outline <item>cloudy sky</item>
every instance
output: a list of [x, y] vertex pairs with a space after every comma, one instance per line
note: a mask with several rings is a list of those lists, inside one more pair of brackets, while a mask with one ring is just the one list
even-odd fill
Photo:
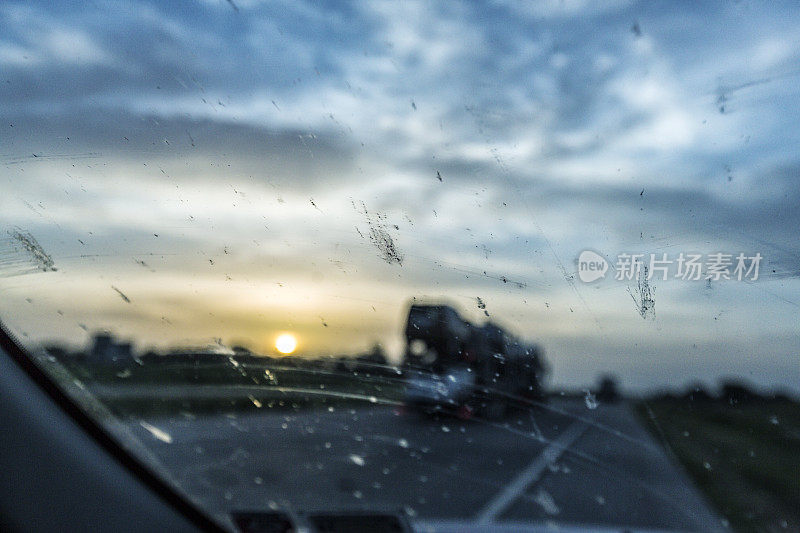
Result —
[[[80, 345], [99, 328], [132, 338], [139, 346], [241, 342], [268, 353], [278, 332], [294, 332], [305, 354], [356, 352], [380, 341], [394, 358], [400, 355], [404, 312], [411, 297], [449, 300], [469, 319], [486, 320], [476, 298], [482, 299], [491, 318], [544, 347], [559, 385], [590, 384], [601, 373], [615, 373], [633, 390], [736, 376], [765, 387], [779, 386], [800, 392], [800, 247], [800, 103], [800, 15], [789, 2], [653, 3], [563, 1], [462, 3], [318, 3], [209, 0], [172, 6], [94, 1], [78, 7], [6, 1], [0, 7], [0, 317], [31, 344], [55, 338]], [[643, 314], [637, 280], [602, 279], [587, 285], [576, 276], [578, 254], [587, 248], [615, 263], [618, 253], [762, 254], [758, 281], [651, 279], [654, 305]], [[18, 238], [20, 234], [33, 236], [58, 269], [44, 273]]]

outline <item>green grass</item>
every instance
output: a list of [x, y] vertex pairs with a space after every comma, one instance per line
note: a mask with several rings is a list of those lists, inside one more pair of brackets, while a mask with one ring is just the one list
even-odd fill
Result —
[[657, 438], [674, 454], [720, 514], [724, 515], [735, 530], [745, 532], [780, 531], [800, 531], [800, 405], [789, 401], [756, 401], [732, 406], [722, 401], [693, 402], [683, 399], [659, 399], [637, 403], [637, 411]]
[[164, 399], [148, 397], [116, 399], [112, 398], [99, 398], [109, 411], [119, 418], [144, 417], [200, 416], [235, 413], [239, 414], [250, 413], [263, 413], [273, 411], [298, 411], [312, 409], [346, 409], [369, 404], [369, 402], [350, 398], [320, 397], [299, 393], [286, 395], [281, 398], [267, 398], [258, 394], [253, 395], [258, 404], [249, 398]]
[[[398, 376], [386, 371], [379, 375], [365, 370], [351, 372], [305, 366], [291, 367], [277, 365], [273, 362], [241, 364], [226, 363], [164, 363], [145, 365], [132, 364], [122, 368], [91, 366], [75, 361], [69, 361], [63, 366], [52, 364], [51, 373], [60, 366], [59, 380], [64, 380], [66, 375], [79, 380], [113, 414], [120, 417], [194, 415], [201, 415], [238, 412], [264, 412], [270, 410], [294, 410], [350, 407], [370, 403], [370, 399], [380, 402], [394, 402], [401, 398], [403, 385]], [[195, 390], [207, 389], [203, 394], [191, 394]], [[365, 399], [341, 396], [361, 396]]]

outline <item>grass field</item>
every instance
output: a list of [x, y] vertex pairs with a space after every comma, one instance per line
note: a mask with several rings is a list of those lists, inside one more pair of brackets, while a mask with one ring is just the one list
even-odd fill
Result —
[[680, 462], [717, 511], [727, 519], [734, 530], [743, 532], [800, 531], [800, 405], [788, 400], [754, 400], [732, 404], [722, 400], [706, 400], [698, 403], [676, 397], [638, 402], [637, 411], [652, 432]]
[[242, 363], [232, 360], [217, 363], [187, 364], [183, 362], [119, 367], [88, 366], [79, 362], [70, 361], [61, 368], [61, 373], [78, 382], [116, 416], [166, 416], [240, 412], [262, 410], [293, 410], [352, 406], [365, 403], [393, 403], [402, 397], [402, 381], [392, 368], [347, 370], [297, 365], [292, 366], [280, 365], [273, 361]]

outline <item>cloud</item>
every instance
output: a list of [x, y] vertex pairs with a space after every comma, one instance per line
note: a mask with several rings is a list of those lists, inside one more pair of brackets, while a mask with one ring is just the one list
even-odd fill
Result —
[[32, 7], [24, 6], [7, 5], [0, 13], [8, 27], [16, 29], [11, 35], [17, 39], [19, 43], [3, 45], [6, 53], [0, 55], [0, 61], [17, 68], [38, 68], [45, 64], [56, 66], [81, 67], [113, 64], [113, 59], [109, 53], [88, 34], [80, 29], [71, 28]]
[[[570, 369], [570, 350], [598, 351], [597, 366], [621, 364], [615, 349], [633, 350], [626, 327], [637, 317], [623, 285], [576, 286], [572, 261], [587, 247], [601, 252], [724, 249], [770, 254], [765, 284], [744, 287], [723, 305], [742, 327], [725, 331], [741, 352], [760, 331], [743, 320], [753, 295], [791, 308], [796, 284], [799, 164], [792, 148], [800, 141], [795, 41], [797, 15], [754, 13], [744, 5], [686, 6], [679, 17], [659, 6], [575, 1], [519, 4], [269, 3], [237, 0], [238, 11], [222, 0], [168, 7], [100, 2], [76, 11], [44, 4], [5, 4], [0, 13], [6, 32], [1, 39], [0, 179], [13, 193], [3, 197], [0, 226], [23, 225], [51, 252], [74, 293], [97, 294], [95, 320], [110, 316], [143, 335], [162, 304], [169, 309], [178, 339], [198, 334], [191, 321], [217, 307], [229, 320], [203, 322], [223, 329], [238, 320], [242, 336], [259, 321], [242, 318], [253, 310], [282, 309], [324, 346], [316, 314], [339, 315], [343, 330], [363, 344], [377, 337], [396, 343], [396, 321], [407, 296], [448, 294], [467, 307], [480, 295], [515, 330], [553, 345], [552, 357]], [[653, 347], [653, 361], [673, 369], [678, 336], [701, 317], [712, 319], [721, 304], [701, 291], [673, 284], [657, 290], [657, 332], [636, 329]], [[404, 259], [402, 266], [383, 263], [370, 241], [361, 203], [372, 213], [380, 213]], [[115, 282], [142, 309], [113, 315], [120, 298], [105, 290], [104, 272], [114, 272]], [[379, 319], [359, 329], [358, 315], [377, 303]], [[718, 371], [722, 349], [697, 369]], [[644, 381], [645, 366], [630, 364], [629, 376]], [[780, 328], [792, 328], [790, 318], [775, 316]], [[781, 341], [774, 353], [791, 350], [794, 344]], [[196, 295], [200, 285], [208, 287], [208, 298]]]

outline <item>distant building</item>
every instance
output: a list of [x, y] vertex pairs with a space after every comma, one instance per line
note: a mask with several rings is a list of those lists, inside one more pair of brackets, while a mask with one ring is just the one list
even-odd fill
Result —
[[91, 348], [88, 355], [89, 363], [113, 365], [125, 364], [133, 361], [133, 351], [131, 342], [117, 342], [111, 333], [102, 332], [94, 335]]
[[363, 355], [357, 357], [357, 361], [364, 363], [382, 365], [387, 365], [388, 362], [383, 349], [380, 344], [376, 344], [372, 347], [371, 351]]

